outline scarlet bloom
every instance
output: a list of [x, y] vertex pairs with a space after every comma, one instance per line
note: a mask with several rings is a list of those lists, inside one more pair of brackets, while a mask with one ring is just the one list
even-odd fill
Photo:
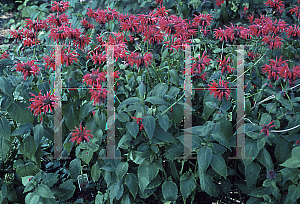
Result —
[[45, 21], [41, 20], [38, 20], [38, 17], [36, 21], [30, 20], [32, 19], [28, 19], [24, 20], [26, 21], [26, 23], [25, 27], [28, 27], [30, 29], [34, 29], [34, 31], [38, 31], [44, 29], [47, 25], [46, 26]]
[[234, 33], [232, 29], [228, 29], [224, 30], [220, 28], [218, 29], [213, 29], [215, 30], [214, 33], [216, 39], [219, 38], [222, 42], [224, 38], [226, 42], [228, 37], [229, 38], [230, 38], [232, 42], [234, 38]]
[[57, 12], [55, 17], [53, 14], [51, 14], [49, 15], [46, 20], [48, 23], [52, 28], [61, 27], [63, 25], [71, 24], [69, 22], [68, 16], [65, 14], [61, 14], [60, 16]]
[[75, 50], [71, 52], [70, 50], [70, 46], [68, 49], [69, 50], [63, 49], [62, 52], [62, 56], [61, 54], [62, 62], [64, 65], [66, 62], [66, 66], [68, 66], [72, 64], [73, 62], [77, 62], [78, 60], [77, 56], [79, 55], [75, 52]]
[[295, 5], [295, 8], [290, 9], [289, 11], [291, 14], [295, 13], [296, 15], [296, 17], [300, 19], [300, 6]]
[[75, 142], [73, 141], [77, 141], [77, 144], [79, 144], [83, 141], [87, 141], [88, 142], [90, 141], [89, 136], [92, 140], [93, 136], [93, 135], [89, 133], [93, 130], [86, 130], [87, 127], [86, 126], [83, 130], [82, 124], [80, 122], [79, 129], [76, 127], [71, 131], [76, 131], [71, 134], [72, 138], [68, 141]]
[[211, 87], [207, 90], [211, 91], [210, 95], [214, 94], [215, 99], [217, 96], [218, 98], [218, 100], [223, 100], [224, 97], [226, 97], [227, 101], [230, 96], [230, 91], [227, 86], [229, 82], [225, 81], [226, 80], [221, 80], [221, 78], [220, 76], [219, 84], [217, 83], [213, 80], [212, 84], [208, 86], [210, 86]]
[[51, 67], [54, 72], [55, 70], [55, 60], [51, 54], [51, 57], [47, 56], [46, 56], [43, 58], [46, 64], [45, 66], [46, 70], [48, 67], [50, 69]]
[[205, 27], [205, 28], [210, 25], [212, 20], [213, 20], [211, 16], [211, 14], [201, 14], [201, 13], [198, 15], [194, 15], [196, 16], [193, 20], [192, 26], [196, 26], [194, 27], [200, 26]]
[[92, 89], [88, 92], [91, 93], [91, 100], [94, 100], [93, 105], [95, 106], [96, 103], [100, 105], [102, 103], [104, 103], [107, 95], [107, 90], [102, 88], [101, 86], [96, 86], [96, 88], [94, 89]]
[[54, 13], [56, 11], [63, 12], [65, 11], [68, 10], [69, 6], [69, 2], [66, 2], [62, 1], [58, 2], [52, 1], [51, 6], [52, 6], [51, 9]]
[[37, 62], [36, 60], [33, 60], [29, 61], [25, 63], [23, 63], [17, 62], [16, 67], [16, 71], [24, 73], [23, 74], [24, 81], [25, 79], [26, 81], [26, 77], [29, 76], [33, 75], [34, 77], [39, 71], [39, 67], [35, 64], [33, 63]]
[[83, 82], [86, 82], [87, 85], [94, 86], [100, 86], [102, 81], [103, 83], [106, 79], [105, 77], [105, 73], [103, 72], [99, 73], [99, 69], [96, 71], [93, 70], [91, 74], [87, 74], [83, 76]]
[[137, 28], [138, 28], [140, 23], [139, 22], [135, 16], [134, 15], [124, 16], [125, 15], [121, 16], [124, 17], [124, 20], [120, 19], [119, 18], [121, 31], [126, 30], [124, 31], [136, 32]]
[[220, 62], [219, 67], [221, 68], [221, 72], [224, 76], [225, 75], [228, 73], [232, 73], [234, 69], [235, 68], [230, 67], [230, 56], [227, 60], [225, 57], [225, 55], [223, 60], [222, 61], [219, 57], [218, 60], [219, 58], [218, 62]]
[[156, 8], [158, 9], [152, 14], [155, 16], [162, 17], [167, 16], [168, 12], [167, 14], [168, 10], [163, 6], [161, 4], [160, 7]]
[[263, 44], [268, 44], [270, 49], [275, 49], [279, 47], [280, 48], [282, 47], [280, 46], [284, 43], [281, 42], [283, 39], [277, 36], [276, 35], [275, 39], [273, 34], [271, 38], [270, 34], [269, 36], [264, 36], [264, 38], [262, 40]]
[[198, 60], [193, 57], [192, 56], [192, 60], [194, 60], [197, 62], [192, 65], [192, 70], [195, 70], [193, 69], [198, 68], [198, 72], [201, 72], [201, 68], [203, 70], [205, 70], [205, 66], [208, 66], [210, 61], [213, 60], [209, 58], [208, 59], [209, 55], [205, 55], [205, 51], [204, 51], [202, 56], [201, 58], [199, 53]]
[[269, 132], [270, 128], [277, 126], [275, 125], [270, 126], [274, 121], [273, 119], [268, 125], [264, 125], [261, 124], [262, 127], [263, 125], [263, 130], [262, 128], [261, 133], [263, 133], [264, 136], [268, 137], [269, 136]]
[[[219, 7], [225, 2], [225, 0], [216, 0], [216, 4], [215, 5]], [[226, 1], [227, 1], [227, 0]]]
[[280, 12], [281, 15], [282, 11], [284, 11], [284, 7], [285, 7], [283, 3], [284, 3], [284, 1], [276, 0], [269, 0], [264, 4], [267, 6], [269, 6], [275, 9]]
[[5, 51], [5, 52], [1, 54], [0, 59], [2, 59], [9, 58], [9, 54]]
[[256, 53], [249, 51], [247, 54], [250, 60], [253, 60], [251, 61], [256, 60], [254, 59], [260, 56], [260, 54], [258, 53]]
[[134, 66], [135, 63], [138, 68], [141, 65], [145, 65], [147, 67], [150, 63], [152, 60], [152, 54], [147, 52], [143, 55], [137, 52], [132, 52], [128, 57], [129, 64], [132, 66]]
[[155, 42], [160, 43], [163, 39], [163, 34], [159, 29], [154, 26], [149, 26], [147, 30], [144, 33], [144, 42], [148, 41], [148, 39], [150, 44]]
[[298, 25], [294, 25], [294, 27], [290, 26], [288, 26], [286, 30], [286, 34], [288, 38], [296, 39], [300, 37], [300, 32], [299, 25], [297, 26]]
[[137, 124], [140, 126], [139, 130], [140, 130], [145, 127], [144, 126], [142, 123], [142, 118], [132, 117], [130, 118], [136, 119]]
[[34, 109], [34, 113], [33, 114], [37, 116], [42, 114], [43, 111], [45, 114], [50, 110], [52, 113], [52, 109], [55, 108], [57, 103], [58, 99], [54, 94], [50, 94], [50, 92], [48, 92], [44, 95], [41, 94], [41, 90], [37, 96], [32, 93], [29, 93], [35, 98], [32, 98], [28, 101], [32, 101], [31, 105], [27, 108], [30, 108], [32, 112]]

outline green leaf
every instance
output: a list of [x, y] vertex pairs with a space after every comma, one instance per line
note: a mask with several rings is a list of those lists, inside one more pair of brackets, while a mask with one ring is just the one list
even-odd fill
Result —
[[28, 204], [37, 204], [39, 201], [40, 196], [35, 192], [31, 192], [33, 193], [28, 193], [25, 198], [25, 203]]
[[212, 149], [210, 147], [202, 146], [204, 147], [200, 148], [197, 154], [198, 160], [199, 169], [200, 169], [204, 172], [206, 171], [211, 162], [212, 158]]
[[260, 124], [264, 125], [268, 125], [270, 123], [272, 118], [269, 114], [265, 113], [264, 113], [261, 118], [260, 123]]
[[52, 189], [53, 195], [57, 198], [61, 199], [63, 201], [70, 199], [73, 195], [75, 191], [76, 188], [71, 179], [68, 180], [59, 185], [59, 187], [57, 188]]
[[293, 147], [292, 153], [292, 157], [300, 157], [300, 147], [295, 147], [294, 149]]
[[266, 142], [268, 138], [266, 137], [264, 137], [257, 140], [257, 147], [259, 150], [263, 148], [264, 147]]
[[117, 179], [120, 180], [123, 178], [126, 173], [127, 173], [128, 169], [129, 166], [127, 162], [120, 162], [117, 167], [116, 170]]
[[179, 78], [177, 72], [177, 70], [173, 69], [169, 70], [168, 71], [171, 77], [171, 82], [175, 84], [175, 86], [179, 86]]
[[[14, 168], [16, 168], [16, 172], [19, 177], [20, 178], [25, 176], [34, 175], [36, 174], [36, 167], [34, 163], [30, 161], [31, 162], [27, 162], [19, 161], [18, 163], [18, 159], [14, 165]], [[15, 165], [16, 163], [16, 167]]]
[[48, 186], [43, 184], [38, 184], [40, 185], [36, 188], [37, 194], [44, 198], [55, 198], [53, 195], [53, 194]]
[[192, 149], [199, 149], [201, 147], [201, 143], [202, 141], [200, 137], [198, 136], [193, 135], [189, 136], [182, 135], [178, 137], [175, 139], [179, 139], [181, 143], [187, 147], [187, 145], [185, 145], [185, 141], [186, 142], [189, 144], [193, 143], [192, 144]]
[[80, 109], [79, 120], [81, 120], [87, 116], [90, 112], [96, 109], [97, 108], [93, 106], [92, 102], [88, 102], [90, 103], [85, 103]]
[[48, 187], [52, 187], [58, 180], [58, 174], [54, 173], [48, 173], [42, 177], [42, 183], [48, 186]]
[[131, 173], [127, 173], [129, 174], [126, 174], [125, 179], [125, 183], [127, 186], [130, 192], [134, 198], [135, 200], [138, 190], [138, 180], [135, 174]]
[[298, 178], [299, 173], [300, 175], [300, 170], [296, 168], [285, 168], [283, 169], [282, 169], [278, 172], [281, 172], [283, 176], [287, 178], [289, 180], [297, 180]]
[[227, 171], [227, 167], [225, 161], [222, 156], [217, 154], [213, 154], [212, 156], [211, 165], [212, 169], [216, 171], [217, 173], [225, 178], [226, 178], [228, 174]]
[[73, 179], [77, 179], [78, 175], [80, 174], [81, 168], [81, 162], [79, 158], [77, 158], [73, 160], [70, 163], [69, 172], [70, 170], [70, 175]]
[[201, 189], [210, 195], [210, 196], [217, 197], [216, 186], [213, 181], [213, 178], [209, 175], [204, 173], [201, 169], [202, 168], [198, 168], [198, 171], [200, 183]]
[[139, 94], [141, 99], [144, 100], [145, 96], [145, 93], [146, 89], [145, 84], [142, 83], [144, 82], [141, 82], [138, 88]]
[[19, 148], [20, 150], [26, 157], [31, 158], [35, 153], [37, 149], [37, 147], [35, 143], [34, 138], [34, 137], [30, 135], [26, 137], [25, 137], [21, 144], [20, 144]]
[[63, 111], [63, 115], [65, 118], [65, 122], [69, 130], [70, 128], [70, 130], [74, 129], [79, 126], [79, 111], [76, 109], [75, 104], [74, 102], [69, 102], [66, 106], [65, 110]]
[[21, 102], [16, 101], [10, 105], [7, 110], [10, 117], [14, 120], [22, 124], [29, 122], [29, 123], [33, 123], [33, 120], [34, 118], [29, 109], [28, 110], [29, 105], [25, 103], [21, 103]]
[[44, 133], [44, 129], [42, 124], [40, 124], [36, 125], [33, 129], [34, 135], [34, 139], [36, 144], [36, 148], [38, 147], [43, 137]]
[[120, 104], [118, 108], [120, 107], [120, 108], [130, 104], [134, 104], [142, 101], [141, 100], [141, 99], [137, 97], [132, 97], [130, 98], [129, 98], [125, 100]]
[[271, 156], [270, 155], [266, 148], [264, 147], [265, 148], [261, 149], [256, 159], [268, 169], [270, 170], [275, 168], [274, 167]]
[[291, 203], [296, 203], [298, 199], [300, 196], [300, 187], [298, 184], [297, 186], [293, 184], [289, 186], [288, 190], [287, 199], [285, 203], [285, 204], [289, 203], [293, 202]]
[[178, 192], [177, 185], [172, 181], [165, 181], [162, 185], [162, 193], [165, 200], [170, 201], [176, 201], [177, 196]]
[[155, 128], [155, 118], [151, 115], [146, 115], [148, 116], [143, 116], [142, 119], [142, 123], [144, 126], [144, 128], [148, 136], [149, 140], [152, 140]]
[[93, 165], [91, 171], [91, 175], [92, 179], [94, 182], [98, 181], [100, 177], [101, 171], [97, 163]]
[[158, 118], [159, 125], [163, 128], [165, 132], [168, 130], [169, 126], [169, 117], [165, 114], [163, 115], [159, 115]]
[[157, 175], [159, 171], [159, 169], [156, 163], [150, 163], [150, 162], [146, 160], [140, 164], [138, 168], [138, 172], [139, 184], [141, 191], [144, 191], [147, 186]]
[[253, 186], [258, 178], [260, 174], [260, 169], [261, 169], [260, 165], [254, 162], [250, 163], [245, 169], [245, 173], [247, 185], [249, 188]]
[[22, 135], [27, 133], [30, 132], [33, 127], [33, 124], [31, 123], [28, 123], [21, 125], [16, 129], [15, 129], [11, 135], [11, 136]]
[[191, 174], [187, 172], [183, 174], [180, 178], [180, 190], [183, 197], [185, 199], [193, 192], [196, 187], [196, 180], [193, 176], [189, 175]]
[[300, 157], [293, 157], [287, 160], [282, 164], [279, 165], [282, 166], [289, 168], [296, 168], [300, 167]]
[[98, 109], [95, 114], [94, 119], [96, 126], [100, 128], [103, 132], [105, 132], [107, 120], [106, 122], [106, 115], [102, 112], [101, 111], [101, 115]]
[[146, 102], [149, 102], [155, 105], [159, 104], [170, 105], [170, 103], [156, 96], [152, 96], [154, 97], [147, 97]]
[[257, 147], [257, 142], [254, 140], [247, 138], [245, 138], [245, 157], [251, 157], [254, 159], [242, 159], [243, 163], [244, 163], [245, 167], [249, 164], [255, 159], [253, 158], [256, 158], [259, 153], [259, 151]]
[[212, 134], [212, 136], [215, 140], [229, 149], [230, 149], [230, 145], [228, 141], [223, 135], [221, 132], [214, 131]]
[[0, 88], [2, 91], [4, 93], [12, 99], [13, 99], [12, 91], [13, 93], [12, 87], [9, 81], [3, 76], [1, 76], [0, 79]]
[[4, 139], [10, 140], [11, 128], [9, 121], [5, 118], [4, 117], [0, 119], [0, 137]]
[[136, 138], [137, 134], [139, 131], [139, 127], [137, 123], [138, 122], [133, 121], [135, 122], [128, 122], [126, 123], [126, 127], [130, 134], [135, 138]]
[[182, 108], [180, 105], [175, 105], [172, 110], [171, 117], [174, 122], [178, 124], [179, 123], [183, 120], [184, 112], [183, 106]]
[[165, 49], [162, 54], [161, 61], [162, 63], [163, 61], [166, 57], [168, 55], [169, 49]]
[[165, 132], [162, 128], [158, 127], [156, 127], [154, 133], [154, 137], [162, 141], [170, 143], [176, 143], [176, 141], [173, 135], [168, 132]]

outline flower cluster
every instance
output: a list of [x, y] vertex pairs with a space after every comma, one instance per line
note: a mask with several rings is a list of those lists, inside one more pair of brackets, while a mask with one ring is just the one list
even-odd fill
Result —
[[214, 94], [215, 99], [217, 96], [218, 98], [218, 100], [223, 100], [224, 96], [228, 100], [230, 96], [230, 90], [228, 86], [228, 83], [230, 83], [226, 81], [221, 79], [221, 77], [220, 76], [219, 84], [217, 83], [213, 80], [213, 82], [209, 85], [209, 89], [207, 90], [211, 91], [210, 95]]
[[260, 125], [264, 127], [262, 128], [261, 133], [263, 133], [264, 136], [268, 137], [269, 135], [270, 128], [277, 126], [275, 125], [271, 125], [274, 121], [273, 119], [268, 125], [264, 125], [262, 124]]
[[37, 96], [32, 93], [29, 93], [35, 98], [30, 98], [32, 99], [28, 100], [32, 102], [28, 108], [35, 112], [33, 114], [37, 116], [41, 116], [44, 111], [45, 115], [50, 109], [51, 113], [53, 108], [54, 109], [56, 106], [58, 99], [55, 95], [48, 92], [44, 95], [41, 94], [41, 90]]
[[73, 137], [68, 141], [75, 142], [73, 141], [77, 141], [77, 144], [79, 144], [83, 141], [87, 141], [88, 142], [90, 141], [89, 137], [92, 138], [93, 138], [93, 135], [89, 133], [93, 130], [86, 130], [87, 127], [86, 126], [83, 130], [82, 124], [80, 122], [79, 129], [76, 127], [71, 131], [74, 131], [71, 136]]
[[34, 63], [38, 61], [36, 60], [30, 60], [25, 63], [21, 62], [15, 62], [17, 63], [16, 66], [16, 71], [24, 73], [23, 74], [24, 81], [25, 79], [26, 81], [26, 77], [29, 76], [33, 75], [34, 77], [39, 71], [39, 67]]

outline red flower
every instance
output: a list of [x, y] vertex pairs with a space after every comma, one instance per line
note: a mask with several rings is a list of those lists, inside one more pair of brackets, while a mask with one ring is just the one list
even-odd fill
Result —
[[166, 10], [166, 8], [164, 6], [160, 5], [160, 7], [159, 7], [155, 10], [153, 14], [154, 16], [163, 17], [168, 15], [168, 10]]
[[52, 109], [55, 108], [57, 103], [58, 99], [54, 94], [50, 94], [50, 92], [48, 92], [44, 95], [41, 94], [41, 91], [40, 91], [38, 96], [37, 96], [32, 93], [29, 93], [35, 98], [32, 98], [28, 101], [32, 101], [31, 105], [27, 108], [30, 108], [32, 112], [34, 109], [34, 115], [36, 115], [37, 116], [42, 114], [43, 111], [45, 114], [50, 110], [52, 113]]
[[281, 42], [283, 39], [277, 36], [276, 35], [275, 39], [273, 34], [271, 38], [270, 34], [269, 36], [264, 36], [264, 38], [262, 40], [263, 44], [268, 44], [270, 49], [274, 49], [273, 48], [275, 49], [279, 47], [280, 48], [282, 47], [280, 46], [284, 43]]
[[289, 39], [290, 37], [296, 39], [299, 37], [300, 37], [300, 33], [299, 24], [298, 26], [296, 25], [293, 26], [295, 27], [289, 26], [288, 27], [286, 30], [286, 34]]
[[196, 16], [193, 20], [192, 26], [196, 27], [199, 26], [205, 27], [205, 28], [210, 25], [212, 20], [213, 20], [211, 16], [213, 15], [209, 14], [201, 14], [201, 13], [198, 15], [194, 15]]
[[289, 11], [292, 15], [295, 11], [296, 17], [300, 19], [300, 6], [295, 5], [295, 8], [289, 10]]
[[5, 52], [1, 54], [0, 59], [2, 59], [9, 58], [9, 54], [5, 51]]
[[133, 15], [129, 15], [127, 18], [126, 16], [124, 20], [121, 20], [120, 18], [120, 25], [121, 31], [126, 30], [124, 31], [136, 32], [137, 28], [138, 28], [140, 23], [139, 22], [135, 16]]
[[94, 27], [94, 25], [90, 23], [86, 20], [86, 18], [82, 19], [80, 22], [85, 28], [86, 29], [93, 29]]
[[38, 17], [36, 21], [34, 21], [30, 19], [26, 19], [26, 21], [25, 19], [26, 23], [25, 27], [27, 27], [31, 30], [32, 29], [34, 29], [34, 31], [38, 31], [44, 29], [47, 25], [46, 26], [45, 21], [41, 20], [38, 20]]
[[25, 81], [27, 76], [31, 76], [31, 73], [34, 77], [39, 71], [39, 67], [35, 64], [33, 63], [38, 61], [34, 60], [30, 60], [32, 61], [29, 61], [25, 63], [23, 63], [17, 62], [16, 69], [16, 71], [21, 72], [23, 73], [23, 77]]
[[263, 125], [263, 130], [262, 128], [261, 133], [263, 133], [264, 136], [268, 137], [269, 136], [269, 132], [270, 128], [275, 127], [273, 126], [277, 126], [275, 125], [270, 126], [274, 121], [273, 119], [268, 125], [264, 125], [261, 124], [262, 127]]
[[52, 55], [51, 53], [51, 57], [47, 56], [46, 56], [43, 58], [46, 64], [45, 67], [46, 69], [51, 67], [54, 72], [55, 70], [55, 60]]
[[148, 29], [145, 30], [144, 35], [144, 42], [148, 41], [148, 39], [150, 44], [155, 42], [155, 41], [159, 44], [163, 39], [163, 33], [160, 32], [160, 28], [159, 30], [156, 26], [149, 26]]
[[256, 53], [249, 51], [247, 54], [250, 60], [253, 60], [251, 61], [255, 60], [255, 58], [260, 56], [260, 54], [258, 53]]
[[225, 96], [227, 100], [230, 96], [230, 91], [227, 86], [229, 82], [225, 81], [226, 80], [221, 80], [221, 76], [218, 84], [213, 80], [212, 84], [208, 86], [210, 86], [211, 87], [207, 90], [211, 91], [210, 95], [214, 94], [214, 97], [217, 97], [218, 95], [218, 100], [223, 100], [224, 96]]
[[[225, 0], [216, 0], [216, 4], [215, 5], [219, 7], [225, 2]], [[227, 1], [227, 0], [226, 1]]]
[[65, 11], [68, 10], [69, 4], [69, 2], [64, 2], [62, 1], [58, 2], [52, 1], [51, 7], [52, 5], [51, 9], [54, 13], [56, 11], [63, 12]]
[[218, 62], [220, 62], [219, 67], [221, 68], [221, 72], [224, 76], [225, 75], [228, 73], [233, 73], [231, 72], [235, 69], [229, 66], [231, 65], [229, 65], [231, 60], [230, 61], [230, 56], [226, 61], [225, 55], [223, 60], [222, 61], [219, 57], [218, 60], [219, 58]]
[[254, 17], [254, 12], [251, 16], [250, 13], [246, 19], [249, 20], [250, 24], [252, 24]]
[[37, 45], [39, 42], [39, 40], [37, 39], [25, 38], [27, 39], [23, 39], [23, 42], [24, 46], [28, 46], [29, 47], [35, 45]]
[[75, 50], [71, 52], [70, 50], [70, 46], [68, 49], [69, 50], [63, 49], [62, 52], [61, 56], [62, 60], [63, 65], [64, 64], [66, 63], [66, 66], [68, 66], [72, 64], [73, 62], [77, 62], [78, 60], [77, 56], [79, 55], [76, 52], [75, 54]]
[[99, 73], [99, 69], [96, 71], [93, 70], [91, 74], [87, 74], [83, 76], [83, 82], [86, 82], [87, 85], [94, 86], [101, 86], [101, 82], [104, 82], [106, 80], [105, 75], [105, 73], [103, 72]]
[[225, 37], [225, 41], [227, 41], [227, 38], [230, 38], [232, 42], [234, 38], [234, 33], [232, 29], [228, 29], [224, 30], [220, 28], [218, 29], [213, 29], [215, 30], [214, 33], [216, 39], [219, 38], [222, 42]]
[[140, 130], [145, 127], [144, 126], [142, 123], [142, 118], [132, 117], [130, 117], [136, 119], [137, 124], [140, 126], [139, 130]]
[[152, 54], [147, 52], [143, 55], [137, 52], [132, 52], [128, 57], [129, 64], [132, 66], [134, 66], [135, 63], [137, 67], [140, 67], [140, 65], [145, 65], [146, 67], [151, 63], [152, 59]]
[[195, 70], [193, 69], [198, 68], [198, 72], [201, 73], [201, 67], [203, 71], [204, 69], [205, 71], [205, 66], [208, 66], [210, 61], [213, 60], [209, 58], [208, 59], [209, 55], [205, 55], [205, 51], [204, 51], [202, 56], [201, 58], [199, 53], [198, 60], [197, 60], [193, 57], [192, 56], [192, 60], [194, 60], [197, 62], [192, 65], [192, 70]]
[[269, 0], [264, 4], [267, 6], [269, 6], [275, 9], [280, 12], [281, 15], [282, 11], [284, 11], [284, 7], [285, 7], [283, 3], [284, 3], [284, 1], [274, 0]]
[[56, 17], [52, 14], [49, 15], [46, 20], [48, 23], [52, 28], [61, 27], [62, 25], [66, 25], [70, 24], [69, 21], [68, 16], [65, 14], [61, 14], [60, 16], [57, 12]]
[[94, 89], [92, 89], [88, 92], [91, 93], [91, 100], [94, 100], [93, 105], [95, 106], [96, 103], [100, 105], [102, 103], [104, 103], [107, 95], [107, 90], [102, 88], [101, 86], [96, 86], [96, 88]]
[[82, 124], [80, 122], [79, 128], [80, 128], [79, 130], [76, 126], [72, 131], [76, 131], [71, 134], [72, 138], [68, 141], [75, 142], [73, 141], [77, 141], [77, 144], [79, 144], [83, 141], [88, 141], [88, 142], [90, 141], [89, 137], [92, 138], [93, 138], [93, 135], [89, 133], [93, 130], [86, 130], [87, 127], [86, 126], [83, 130], [82, 128]]

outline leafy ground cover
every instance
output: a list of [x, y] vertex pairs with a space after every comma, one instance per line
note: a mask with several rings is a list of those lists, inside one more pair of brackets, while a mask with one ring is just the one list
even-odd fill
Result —
[[[10, 26], [10, 38], [1, 46], [0, 61], [0, 146], [1, 184], [0, 199], [2, 203], [208, 203], [220, 201], [228, 203], [234, 199], [247, 203], [297, 203], [300, 197], [299, 172], [300, 162], [300, 92], [299, 36], [300, 2], [271, 0], [231, 1], [176, 1], [172, 0], [140, 1], [30, 1], [26, 0], [11, 8], [19, 10], [20, 14]], [[187, 117], [192, 118], [192, 127], [186, 127]], [[233, 159], [241, 152], [245, 152], [245, 157]], [[245, 138], [240, 143], [241, 130]], [[187, 147], [192, 157], [187, 157]], [[191, 100], [187, 99], [191, 88]], [[109, 157], [112, 148], [114, 158]], [[241, 102], [245, 108], [238, 109]], [[238, 50], [236, 45], [243, 45]]]

